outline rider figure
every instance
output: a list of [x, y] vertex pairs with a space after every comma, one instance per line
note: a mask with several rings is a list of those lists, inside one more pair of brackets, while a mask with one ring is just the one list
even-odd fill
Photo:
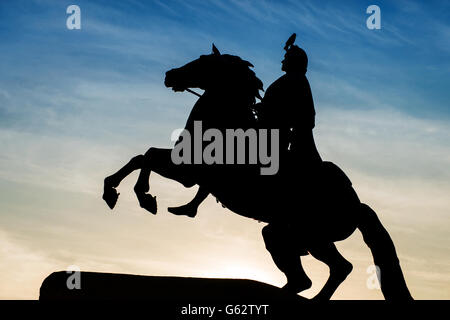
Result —
[[310, 169], [318, 165], [322, 162], [321, 158], [316, 148], [312, 131], [315, 125], [315, 112], [313, 100], [309, 83], [306, 77], [308, 59], [304, 50], [293, 44], [295, 40], [295, 33], [287, 41], [285, 48], [286, 52], [282, 64], [282, 70], [286, 73], [267, 88], [264, 98], [259, 106], [260, 119], [262, 123], [262, 127], [272, 128], [276, 128], [280, 130], [280, 174], [287, 173], [289, 175], [294, 168], [305, 168], [307, 173]]

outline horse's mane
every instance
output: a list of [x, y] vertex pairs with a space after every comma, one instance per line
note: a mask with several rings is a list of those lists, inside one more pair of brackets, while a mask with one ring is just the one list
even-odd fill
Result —
[[225, 54], [221, 55], [222, 62], [227, 71], [229, 75], [232, 75], [232, 79], [227, 79], [228, 81], [232, 81], [235, 87], [240, 89], [240, 92], [247, 94], [253, 105], [256, 101], [256, 97], [260, 100], [262, 99], [259, 92], [260, 90], [263, 91], [263, 84], [261, 80], [256, 76], [254, 71], [249, 68], [254, 66], [249, 62], [240, 58], [241, 57]]

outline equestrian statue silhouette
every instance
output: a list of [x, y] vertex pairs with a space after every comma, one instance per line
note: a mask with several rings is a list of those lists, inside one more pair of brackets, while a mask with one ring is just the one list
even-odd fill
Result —
[[[221, 160], [210, 163], [196, 162], [194, 158], [209, 147], [204, 140], [201, 145], [183, 149], [182, 158], [189, 160], [182, 163], [173, 163], [172, 152], [182, 144], [188, 145], [186, 135], [181, 135], [173, 149], [151, 148], [144, 154], [135, 156], [117, 172], [105, 178], [103, 198], [113, 210], [119, 195], [116, 190], [122, 180], [135, 170], [140, 170], [139, 178], [134, 188], [140, 206], [153, 214], [157, 212], [156, 198], [149, 193], [149, 180], [151, 171], [181, 183], [186, 187], [199, 186], [197, 194], [191, 202], [183, 206], [168, 208], [173, 214], [194, 217], [201, 202], [210, 194], [234, 213], [267, 223], [262, 232], [266, 247], [278, 268], [286, 275], [287, 283], [282, 289], [297, 293], [311, 287], [311, 281], [305, 273], [301, 264], [300, 256], [309, 254], [328, 265], [330, 270], [327, 282], [314, 299], [328, 300], [352, 270], [352, 265], [338, 251], [334, 242], [348, 238], [356, 229], [360, 230], [378, 268], [381, 290], [386, 300], [408, 300], [412, 299], [404, 279], [393, 241], [373, 210], [359, 200], [350, 180], [337, 165], [321, 159], [314, 142], [313, 133], [315, 113], [311, 91], [306, 75], [308, 59], [304, 50], [295, 45], [295, 33], [286, 42], [282, 71], [286, 73], [267, 88], [263, 99], [258, 92], [263, 91], [263, 85], [251, 69], [253, 65], [237, 56], [222, 54], [214, 45], [211, 53], [166, 73], [165, 85], [177, 92], [197, 88], [205, 90], [195, 104], [188, 118], [184, 132], [193, 134], [200, 122], [203, 131], [210, 129], [225, 136], [229, 130], [267, 129], [279, 132], [279, 168], [276, 174], [265, 175], [260, 172], [268, 163], [231, 161], [225, 165]], [[223, 151], [223, 158], [235, 160], [239, 157], [238, 146]], [[271, 142], [271, 153], [277, 151]], [[247, 149], [252, 148], [248, 139]], [[218, 155], [216, 150], [211, 154]]]

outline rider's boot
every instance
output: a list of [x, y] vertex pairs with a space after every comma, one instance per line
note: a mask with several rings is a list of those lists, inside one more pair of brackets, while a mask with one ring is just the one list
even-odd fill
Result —
[[168, 210], [170, 212], [173, 214], [178, 215], [184, 215], [193, 218], [197, 215], [198, 206], [191, 201], [191, 202], [188, 203], [184, 205], [177, 207], [169, 207]]
[[209, 191], [205, 188], [201, 186], [200, 186], [194, 198], [188, 203], [182, 206], [176, 207], [170, 207], [169, 206], [168, 211], [176, 215], [185, 215], [192, 218], [196, 216], [198, 208], [202, 202], [206, 199], [209, 193]]

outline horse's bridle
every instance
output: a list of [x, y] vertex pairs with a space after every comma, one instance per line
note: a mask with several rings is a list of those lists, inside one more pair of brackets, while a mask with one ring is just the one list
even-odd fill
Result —
[[199, 97], [200, 97], [202, 96], [198, 93], [188, 88], [185, 89], [185, 90]]

